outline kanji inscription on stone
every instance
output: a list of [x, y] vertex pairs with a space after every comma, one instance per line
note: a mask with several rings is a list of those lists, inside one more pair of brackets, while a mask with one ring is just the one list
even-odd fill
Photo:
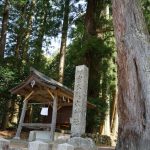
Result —
[[88, 80], [88, 69], [85, 65], [81, 65], [76, 67], [75, 80], [74, 93], [73, 104], [73, 108], [71, 122], [71, 135], [75, 137], [76, 136], [78, 137], [85, 133], [86, 121], [87, 102], [87, 98]]

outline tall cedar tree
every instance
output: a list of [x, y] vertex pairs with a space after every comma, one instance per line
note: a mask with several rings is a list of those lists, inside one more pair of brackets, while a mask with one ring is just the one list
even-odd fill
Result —
[[27, 26], [25, 35], [24, 40], [24, 45], [22, 55], [22, 60], [25, 60], [23, 61], [28, 62], [29, 61], [28, 58], [28, 52], [29, 48], [30, 36], [32, 31], [33, 19], [34, 16], [33, 16], [35, 8], [35, 2], [36, 4], [35, 0], [32, 0], [29, 7], [30, 11], [27, 17]]
[[[95, 36], [97, 36], [96, 31], [95, 12], [96, 14], [96, 4], [97, 0], [88, 0], [86, 13], [85, 20], [85, 33], [84, 38], [89, 38], [89, 39]], [[92, 57], [94, 54], [94, 50], [90, 49], [85, 50], [87, 51], [85, 57], [85, 63], [89, 68], [89, 82], [93, 82], [96, 78], [100, 81], [100, 79], [98, 79], [98, 73], [96, 69], [93, 68], [96, 68], [95, 64], [93, 62], [95, 61], [91, 59], [94, 57]], [[91, 86], [90, 85], [90, 84], [93, 85], [90, 83], [89, 83], [88, 96], [93, 97], [98, 97], [99, 95], [99, 89], [96, 89]]]
[[59, 71], [59, 82], [62, 83], [63, 83], [64, 77], [64, 68], [65, 62], [66, 48], [67, 36], [68, 28], [69, 12], [70, 11], [69, 8], [70, 0], [65, 0], [64, 16], [63, 21], [62, 34], [61, 41], [60, 52], [60, 56]]
[[6, 41], [6, 36], [8, 24], [9, 12], [9, 2], [10, 1], [6, 0], [4, 2], [4, 9], [3, 14], [2, 27], [0, 41], [0, 58], [4, 58], [5, 47]]
[[118, 92], [119, 98], [118, 96], [119, 120], [119, 133], [118, 137], [117, 150], [148, 150], [150, 147], [150, 87], [150, 72], [149, 74], [150, 68], [150, 54], [149, 52], [150, 48], [149, 35], [140, 6], [140, 1], [134, 0], [113, 0], [113, 16], [115, 32], [115, 36], [117, 44], [118, 76]]

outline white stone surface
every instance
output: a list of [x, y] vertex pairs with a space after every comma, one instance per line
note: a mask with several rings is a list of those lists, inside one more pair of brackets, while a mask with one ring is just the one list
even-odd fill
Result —
[[10, 142], [11, 141], [1, 138], [0, 139], [0, 150], [9, 150]]
[[85, 65], [81, 65], [76, 67], [75, 80], [74, 92], [73, 105], [73, 109], [71, 121], [71, 134], [74, 138], [76, 136], [80, 136], [85, 133], [86, 119], [87, 102], [87, 98], [88, 80], [88, 69]]
[[28, 150], [51, 150], [50, 145], [47, 143], [40, 141], [35, 141], [33, 142], [29, 142]]
[[28, 141], [29, 139], [29, 142], [37, 140], [42, 141], [50, 141], [50, 131], [30, 131], [29, 137]]
[[30, 131], [28, 141], [30, 142], [35, 141], [36, 137], [36, 132], [34, 131]]
[[50, 131], [37, 131], [36, 134], [36, 140], [42, 140], [40, 139], [46, 140], [50, 140]]
[[57, 150], [74, 150], [74, 146], [71, 145], [67, 143], [63, 143], [65, 144], [59, 144]]
[[[23, 150], [23, 148], [9, 148], [9, 150]], [[26, 150], [27, 150], [27, 149], [26, 148]]]

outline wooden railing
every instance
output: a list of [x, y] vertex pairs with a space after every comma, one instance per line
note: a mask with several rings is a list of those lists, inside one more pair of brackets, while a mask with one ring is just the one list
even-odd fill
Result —
[[41, 123], [22, 123], [22, 126], [25, 127], [30, 127], [28, 128], [33, 127], [46, 128], [51, 128], [51, 124]]

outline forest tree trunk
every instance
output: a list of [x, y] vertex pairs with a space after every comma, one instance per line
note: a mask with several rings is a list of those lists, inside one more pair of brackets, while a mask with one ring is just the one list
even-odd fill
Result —
[[60, 55], [59, 70], [59, 82], [62, 83], [63, 83], [64, 77], [64, 69], [65, 63], [66, 47], [67, 40], [68, 24], [69, 14], [70, 10], [69, 8], [70, 0], [65, 0], [65, 4], [64, 15], [63, 23], [62, 32], [61, 42], [60, 51]]
[[42, 15], [41, 18], [41, 24], [39, 26], [38, 34], [38, 38], [36, 42], [37, 42], [36, 47], [36, 52], [35, 63], [36, 63], [40, 66], [42, 58], [42, 55], [41, 55], [43, 51], [42, 49], [43, 45], [44, 37], [46, 29], [47, 24], [48, 10], [49, 1], [44, 1], [45, 8], [44, 6], [45, 10]]
[[[96, 53], [95, 49], [89, 48], [86, 49], [85, 58], [85, 63], [89, 69], [89, 79], [88, 92], [88, 96], [94, 98], [95, 98], [99, 97], [100, 83], [100, 73], [99, 68], [100, 68], [95, 57], [95, 53]], [[96, 8], [97, 0], [88, 0], [87, 9], [86, 8], [85, 23], [85, 32], [84, 39], [85, 41], [97, 37], [96, 28], [96, 23], [95, 19], [96, 13]], [[99, 56], [97, 55], [98, 62], [102, 60], [99, 60]]]
[[8, 0], [5, 0], [4, 12], [3, 13], [2, 27], [0, 41], [0, 58], [4, 58], [4, 54], [6, 41], [6, 36], [8, 24], [9, 10], [9, 4]]
[[18, 120], [19, 110], [19, 106], [15, 100], [13, 100], [11, 104], [11, 112], [10, 119], [10, 123], [15, 124], [17, 124]]
[[35, 9], [35, 2], [36, 4], [35, 0], [32, 0], [30, 5], [30, 9], [31, 11], [28, 17], [27, 18], [27, 27], [24, 39], [24, 45], [22, 55], [22, 60], [25, 60], [23, 61], [28, 62], [28, 53], [30, 38], [30, 34], [31, 36], [32, 31], [33, 17]]
[[9, 121], [10, 109], [11, 105], [11, 101], [10, 100], [6, 102], [6, 113], [3, 115], [1, 128], [4, 130], [8, 127]]
[[118, 92], [119, 126], [118, 141], [116, 149], [119, 150], [146, 150], [150, 149], [150, 51], [150, 38], [145, 24], [143, 15], [140, 6], [140, 1], [134, 0], [113, 0], [113, 17], [115, 33], [115, 36], [117, 44], [117, 53], [118, 75]]

